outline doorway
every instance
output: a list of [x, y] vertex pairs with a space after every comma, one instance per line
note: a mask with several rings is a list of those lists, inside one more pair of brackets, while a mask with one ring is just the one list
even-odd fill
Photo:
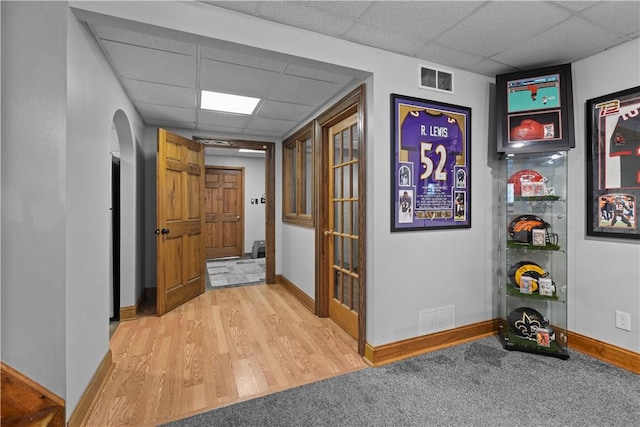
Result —
[[119, 314], [120, 308], [120, 231], [121, 227], [120, 198], [120, 159], [115, 153], [111, 153], [111, 254], [111, 261], [110, 314], [109, 322], [117, 322], [120, 318]]
[[364, 355], [366, 331], [366, 283], [365, 279], [366, 265], [366, 147], [364, 135], [365, 99], [365, 85], [361, 85], [319, 117], [316, 121], [316, 157], [320, 163], [320, 174], [316, 188], [318, 207], [318, 225], [316, 229], [316, 311], [320, 317], [329, 317], [358, 341], [358, 354]]

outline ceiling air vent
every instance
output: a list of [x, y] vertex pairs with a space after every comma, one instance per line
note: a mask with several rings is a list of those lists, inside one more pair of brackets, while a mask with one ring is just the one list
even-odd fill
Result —
[[419, 66], [418, 87], [424, 89], [435, 90], [448, 93], [454, 93], [453, 84], [453, 73], [451, 72], [445, 71], [430, 67], [423, 66]]

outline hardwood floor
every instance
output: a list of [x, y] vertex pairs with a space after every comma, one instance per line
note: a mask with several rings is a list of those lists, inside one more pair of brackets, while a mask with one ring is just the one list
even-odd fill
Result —
[[120, 323], [110, 342], [115, 368], [86, 420], [88, 426], [143, 426], [159, 424], [241, 401], [368, 367], [357, 353], [357, 343], [329, 319], [316, 317], [280, 285], [255, 285], [211, 290], [161, 317], [156, 316], [154, 300], [146, 304], [144, 313], [139, 319]]

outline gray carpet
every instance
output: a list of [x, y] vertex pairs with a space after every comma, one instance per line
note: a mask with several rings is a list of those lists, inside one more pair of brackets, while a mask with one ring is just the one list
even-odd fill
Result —
[[371, 368], [214, 410], [168, 424], [170, 426], [441, 426], [640, 426], [640, 376], [570, 350], [570, 360], [565, 360], [503, 349], [497, 337], [490, 337], [376, 368]]

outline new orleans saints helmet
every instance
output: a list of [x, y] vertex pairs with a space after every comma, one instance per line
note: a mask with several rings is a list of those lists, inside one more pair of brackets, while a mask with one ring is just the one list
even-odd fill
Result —
[[549, 337], [551, 341], [555, 341], [555, 332], [549, 325], [549, 321], [545, 318], [539, 312], [532, 308], [528, 307], [518, 307], [509, 314], [507, 318], [507, 323], [515, 335], [521, 338], [534, 341], [538, 341], [536, 335], [538, 328], [546, 328], [549, 332]]
[[533, 230], [536, 229], [544, 230], [545, 240], [545, 244], [558, 245], [558, 235], [555, 233], [549, 233], [550, 224], [537, 215], [525, 214], [517, 217], [510, 222], [508, 229], [509, 234], [515, 242], [526, 244], [533, 244]]

